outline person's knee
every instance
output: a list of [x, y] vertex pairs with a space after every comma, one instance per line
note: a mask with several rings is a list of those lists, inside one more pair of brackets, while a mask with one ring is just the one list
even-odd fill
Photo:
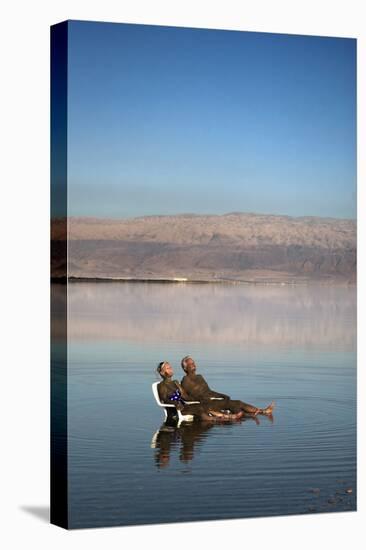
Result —
[[243, 410], [242, 402], [238, 400], [231, 400], [228, 408], [234, 413], [237, 413]]

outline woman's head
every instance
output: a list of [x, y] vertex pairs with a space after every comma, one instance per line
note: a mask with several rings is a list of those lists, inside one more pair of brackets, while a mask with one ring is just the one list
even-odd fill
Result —
[[163, 361], [158, 364], [157, 371], [162, 378], [168, 378], [172, 376], [173, 374], [173, 370], [169, 362], [165, 361]]

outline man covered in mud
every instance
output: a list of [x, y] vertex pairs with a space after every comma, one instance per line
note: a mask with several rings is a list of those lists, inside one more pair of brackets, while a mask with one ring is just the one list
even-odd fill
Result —
[[264, 408], [259, 408], [239, 400], [233, 400], [225, 394], [214, 391], [208, 385], [204, 377], [196, 373], [197, 368], [194, 359], [189, 356], [185, 356], [180, 363], [185, 374], [181, 382], [182, 388], [195, 400], [204, 405], [210, 404], [211, 409], [218, 410], [230, 410], [233, 414], [242, 411], [249, 416], [254, 416], [261, 414], [271, 416], [273, 411], [274, 402]]

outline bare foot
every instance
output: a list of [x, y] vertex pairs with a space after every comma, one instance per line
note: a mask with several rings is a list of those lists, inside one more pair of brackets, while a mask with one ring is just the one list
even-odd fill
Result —
[[261, 410], [261, 414], [268, 415], [272, 415], [273, 410], [275, 406], [275, 402], [273, 400], [267, 407]]

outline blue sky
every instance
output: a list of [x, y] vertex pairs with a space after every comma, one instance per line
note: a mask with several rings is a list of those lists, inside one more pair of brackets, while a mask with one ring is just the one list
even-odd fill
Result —
[[159, 214], [194, 213], [222, 214], [233, 211], [356, 218], [356, 39], [302, 36], [123, 24], [69, 21], [68, 155], [69, 215], [123, 217]]

